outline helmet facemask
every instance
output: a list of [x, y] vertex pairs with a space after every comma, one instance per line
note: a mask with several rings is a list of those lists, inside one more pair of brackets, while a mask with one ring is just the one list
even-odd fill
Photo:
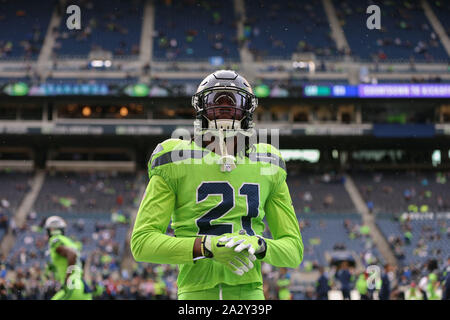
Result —
[[50, 237], [58, 235], [65, 235], [65, 229], [59, 229], [53, 228], [51, 229], [47, 229], [47, 233], [48, 237]]
[[257, 99], [246, 79], [241, 76], [232, 70], [218, 70], [205, 78], [198, 87], [197, 92], [192, 98], [192, 104], [196, 111], [197, 116], [194, 125], [194, 139], [198, 145], [204, 146], [204, 140], [209, 140], [208, 137], [214, 137], [214, 148], [219, 147], [221, 156], [219, 163], [222, 171], [232, 171], [236, 166], [236, 158], [228, 153], [232, 149], [234, 154], [240, 154], [248, 152], [249, 138], [255, 135], [255, 131], [253, 121], [253, 114], [257, 106]]
[[232, 171], [236, 166], [236, 159], [233, 155], [229, 155], [226, 142], [231, 140], [226, 138], [235, 137], [238, 133], [248, 137], [254, 133], [254, 126], [252, 120], [252, 115], [257, 103], [256, 99], [253, 94], [231, 87], [220, 88], [215, 87], [206, 90], [194, 95], [192, 103], [197, 112], [197, 119], [194, 124], [194, 134], [200, 136], [210, 134], [218, 139], [221, 156], [219, 163], [222, 171]]
[[247, 136], [253, 134], [254, 125], [252, 120], [252, 116], [257, 104], [257, 100], [255, 96], [247, 92], [231, 87], [215, 87], [203, 91], [193, 96], [192, 103], [197, 113], [197, 119], [194, 123], [196, 134], [210, 133], [214, 136], [219, 136], [220, 129], [225, 137], [234, 136], [239, 132]]

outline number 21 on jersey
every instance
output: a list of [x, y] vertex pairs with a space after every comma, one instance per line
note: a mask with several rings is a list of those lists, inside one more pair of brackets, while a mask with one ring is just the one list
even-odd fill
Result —
[[[203, 201], [212, 195], [217, 196], [221, 196], [222, 199], [220, 203], [196, 220], [196, 223], [199, 229], [198, 234], [201, 235], [220, 235], [226, 233], [231, 233], [233, 230], [232, 223], [213, 224], [212, 226], [211, 222], [224, 216], [235, 207], [235, 191], [232, 185], [228, 182], [202, 182], [197, 189], [196, 196], [197, 204]], [[259, 214], [259, 206], [260, 202], [259, 189], [259, 184], [249, 183], [243, 183], [239, 189], [239, 196], [246, 197], [247, 209], [247, 214], [241, 217], [241, 224], [246, 233], [251, 236], [255, 234], [251, 226], [251, 219], [256, 218]]]

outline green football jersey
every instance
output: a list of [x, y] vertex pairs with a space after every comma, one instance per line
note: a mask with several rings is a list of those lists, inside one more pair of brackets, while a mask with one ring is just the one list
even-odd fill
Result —
[[[254, 145], [248, 156], [238, 158], [236, 168], [229, 172], [222, 172], [218, 154], [198, 146], [192, 141], [169, 139], [158, 145], [152, 155], [149, 165], [149, 183], [139, 209], [131, 239], [131, 249], [136, 260], [157, 263], [175, 263], [179, 265], [178, 293], [197, 291], [215, 287], [219, 283], [234, 285], [252, 283], [262, 283], [261, 260], [255, 261], [255, 267], [242, 276], [234, 274], [221, 264], [211, 259], [204, 259], [193, 262], [193, 245], [196, 237], [203, 235], [219, 235], [243, 230], [249, 235], [262, 235], [265, 228], [264, 218], [266, 217], [273, 239], [266, 239], [267, 245], [266, 255], [262, 260], [277, 266], [297, 268], [302, 258], [303, 246], [297, 220], [286, 183], [286, 172], [284, 162], [279, 151], [271, 145], [263, 144]], [[170, 221], [176, 237], [170, 237], [164, 234]]]
[[77, 258], [76, 267], [78, 267], [82, 276], [82, 265], [80, 259], [80, 253], [81, 249], [79, 245], [75, 242], [69, 238], [63, 235], [55, 235], [49, 238], [49, 247], [51, 262], [54, 267], [55, 273], [55, 277], [59, 282], [64, 283], [67, 274], [68, 262], [66, 258], [57, 253], [56, 249], [62, 245], [74, 249], [77, 253]]

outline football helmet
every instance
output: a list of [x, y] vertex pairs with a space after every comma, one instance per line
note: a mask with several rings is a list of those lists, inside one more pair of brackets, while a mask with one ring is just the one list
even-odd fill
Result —
[[58, 216], [52, 216], [46, 219], [44, 227], [47, 231], [49, 235], [50, 236], [58, 234], [64, 234], [67, 224], [64, 219]]
[[219, 70], [204, 78], [192, 98], [192, 105], [196, 111], [196, 119], [194, 123], [194, 128], [195, 134], [201, 134], [208, 132], [218, 136], [221, 130], [225, 136], [232, 136], [239, 132], [245, 135], [249, 135], [253, 134], [254, 125], [253, 120], [253, 114], [258, 104], [258, 101], [251, 87], [246, 79], [233, 70]]

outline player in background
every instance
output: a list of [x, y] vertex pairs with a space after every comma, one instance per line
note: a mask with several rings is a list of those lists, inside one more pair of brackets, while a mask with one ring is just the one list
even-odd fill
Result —
[[[265, 262], [277, 267], [297, 268], [303, 259], [303, 243], [286, 181], [286, 167], [279, 150], [269, 144], [255, 142], [256, 132], [253, 121], [253, 114], [257, 106], [257, 99], [246, 79], [231, 70], [219, 70], [208, 76], [201, 82], [192, 100], [197, 115], [194, 125], [194, 139], [169, 139], [159, 144], [154, 151], [149, 162], [149, 182], [138, 212], [131, 238], [131, 250], [135, 260], [152, 263], [179, 265], [178, 286], [178, 299], [183, 300], [215, 299], [238, 300], [264, 299], [261, 263]], [[265, 225], [265, 217], [273, 239], [262, 237]], [[171, 220], [175, 238], [165, 234]]]
[[92, 295], [89, 288], [83, 279], [83, 273], [82, 264], [80, 258], [80, 247], [71, 239], [64, 235], [67, 225], [65, 221], [61, 217], [55, 216], [51, 216], [45, 221], [45, 226], [49, 239], [49, 249], [51, 261], [49, 269], [54, 272], [56, 280], [61, 283], [61, 288], [52, 298], [52, 300], [92, 300]]

